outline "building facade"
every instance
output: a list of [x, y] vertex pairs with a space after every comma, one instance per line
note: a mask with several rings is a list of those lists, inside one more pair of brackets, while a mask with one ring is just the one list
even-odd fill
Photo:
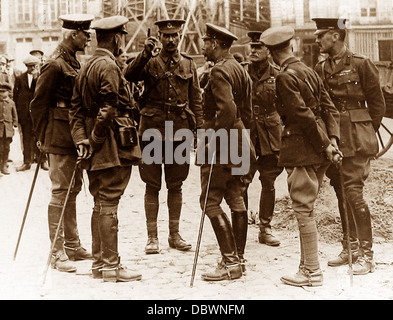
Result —
[[[258, 27], [265, 28], [269, 26], [292, 25], [297, 32], [293, 42], [296, 55], [302, 58], [307, 65], [314, 66], [319, 57], [319, 50], [314, 38], [315, 24], [311, 18], [322, 17], [340, 17], [349, 19], [347, 43], [352, 51], [369, 56], [374, 61], [393, 62], [393, 0], [332, 0], [328, 1], [318, 0], [0, 0], [0, 53], [6, 53], [15, 58], [16, 66], [23, 69], [22, 61], [31, 49], [40, 49], [48, 56], [61, 40], [61, 30], [58, 16], [62, 14], [75, 13], [91, 13], [97, 18], [115, 14], [123, 14], [129, 18], [128, 34], [125, 45], [129, 51], [140, 51], [147, 29], [151, 26], [153, 32], [155, 20], [165, 18], [182, 18], [187, 20], [188, 37], [184, 39], [182, 49], [192, 55], [200, 54], [201, 42], [205, 22], [212, 22], [227, 27], [239, 37], [238, 45], [248, 43], [247, 31]], [[92, 40], [92, 47], [86, 50], [89, 55], [95, 45]]]

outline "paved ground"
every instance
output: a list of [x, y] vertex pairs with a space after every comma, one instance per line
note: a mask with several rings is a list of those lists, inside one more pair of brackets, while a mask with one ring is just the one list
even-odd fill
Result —
[[[279, 280], [282, 275], [296, 272], [299, 259], [299, 241], [296, 233], [285, 228], [275, 229], [275, 233], [281, 241], [281, 246], [274, 248], [259, 244], [257, 240], [258, 227], [250, 224], [246, 251], [247, 275], [238, 280], [209, 283], [201, 280], [200, 274], [216, 265], [220, 257], [214, 234], [207, 217], [205, 224], [194, 285], [190, 288], [190, 283], [201, 212], [198, 201], [200, 191], [199, 168], [192, 166], [190, 175], [184, 186], [184, 203], [181, 227], [182, 236], [194, 246], [190, 252], [180, 252], [169, 248], [167, 241], [168, 230], [167, 223], [166, 192], [162, 191], [159, 221], [159, 234], [161, 253], [157, 255], [145, 255], [146, 232], [143, 205], [144, 186], [139, 177], [138, 169], [134, 168], [131, 181], [121, 202], [119, 213], [120, 228], [119, 237], [119, 249], [122, 263], [129, 268], [139, 272], [143, 275], [142, 281], [127, 283], [105, 283], [90, 277], [90, 261], [77, 262], [78, 270], [75, 274], [65, 274], [49, 268], [45, 284], [42, 283], [49, 247], [46, 210], [50, 194], [50, 184], [47, 172], [40, 171], [16, 261], [13, 261], [13, 255], [35, 167], [27, 172], [16, 173], [14, 168], [22, 162], [16, 135], [12, 149], [11, 158], [15, 161], [11, 165], [12, 175], [0, 178], [1, 205], [0, 210], [0, 299], [78, 299], [184, 300], [194, 299], [203, 300], [245, 300], [278, 299], [283, 300], [312, 299], [393, 299], [392, 243], [376, 243], [377, 271], [364, 277], [354, 277], [352, 287], [349, 282], [348, 267], [332, 268], [326, 267], [327, 260], [339, 252], [340, 244], [320, 243], [320, 259], [325, 281], [323, 287], [313, 288], [297, 288], [284, 285]], [[86, 187], [78, 197], [78, 221], [81, 240], [86, 248], [91, 248], [90, 223], [92, 199]], [[256, 178], [250, 188], [250, 208], [257, 208], [258, 195], [261, 189]], [[278, 199], [286, 195], [285, 173], [277, 181]]]

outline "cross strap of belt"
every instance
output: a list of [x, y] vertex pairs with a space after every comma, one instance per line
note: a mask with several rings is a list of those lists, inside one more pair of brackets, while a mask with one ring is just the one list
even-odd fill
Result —
[[321, 110], [320, 104], [321, 96], [321, 92], [320, 88], [322, 84], [319, 81], [319, 80], [318, 76], [314, 70], [313, 71], [316, 77], [318, 85], [318, 93], [316, 93], [310, 82], [309, 82], [307, 78], [303, 78], [299, 76], [297, 72], [293, 69], [288, 69], [287, 67], [286, 71], [287, 71], [303, 81], [307, 86], [310, 90], [314, 97], [317, 103], [317, 107], [315, 111], [312, 109], [312, 110], [316, 116], [317, 116], [321, 115], [319, 114]]

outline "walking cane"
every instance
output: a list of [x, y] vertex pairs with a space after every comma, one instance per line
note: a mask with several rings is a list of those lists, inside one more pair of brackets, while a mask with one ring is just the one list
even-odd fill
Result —
[[78, 158], [75, 164], [75, 165], [71, 179], [67, 192], [63, 206], [62, 210], [57, 227], [52, 243], [50, 252], [48, 258], [45, 271], [44, 274], [43, 281], [42, 285], [44, 285], [46, 280], [46, 277], [51, 260], [51, 259], [56, 241], [58, 236], [61, 224], [62, 223], [65, 211], [66, 205], [68, 201], [69, 195], [71, 191], [71, 189], [74, 183], [76, 172], [81, 161], [82, 160]]
[[347, 242], [348, 258], [349, 267], [350, 283], [351, 288], [353, 285], [353, 277], [352, 260], [351, 247], [349, 231], [349, 221], [347, 203], [347, 199], [346, 194], [344, 188], [344, 182], [343, 175], [342, 166], [341, 162], [337, 164], [337, 166], [339, 174], [341, 193], [343, 194], [341, 194], [343, 201], [344, 220], [347, 227], [346, 238]]
[[32, 183], [29, 194], [28, 199], [25, 210], [18, 238], [16, 247], [14, 253], [13, 260], [15, 261], [17, 254], [22, 234], [27, 216], [28, 211], [30, 204], [30, 203], [34, 189], [38, 174], [39, 169], [41, 165], [41, 162], [43, 154], [44, 153], [40, 152], [37, 162], [37, 164]]
[[192, 289], [195, 276], [196, 269], [199, 252], [200, 247], [203, 228], [206, 211], [207, 202], [209, 189], [210, 189], [210, 185], [212, 173], [214, 163], [216, 154], [215, 150], [212, 157], [212, 160], [209, 172], [208, 182], [206, 188], [206, 193], [204, 201], [204, 206], [202, 212], [198, 236], [196, 248], [194, 259], [194, 263], [193, 266], [191, 279], [190, 284], [190, 286]]

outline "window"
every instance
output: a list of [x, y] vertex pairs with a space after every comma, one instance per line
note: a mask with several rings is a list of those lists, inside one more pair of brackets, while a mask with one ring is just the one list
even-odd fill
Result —
[[16, 19], [17, 23], [27, 23], [32, 22], [32, 8], [33, 10], [32, 0], [17, 0], [17, 6]]
[[40, 3], [42, 7], [40, 9], [41, 15], [42, 13], [41, 23], [46, 26], [50, 26], [52, 22], [58, 21], [57, 20], [57, 1], [55, 0], [41, 0]]
[[87, 8], [88, 0], [59, 0], [60, 11], [60, 15], [63, 14], [86, 13], [87, 13]]
[[393, 61], [393, 39], [387, 39], [385, 40], [380, 40], [378, 41], [379, 57], [379, 61]]
[[376, 8], [370, 8], [369, 11], [369, 16], [372, 17], [376, 17], [377, 13], [376, 15], [377, 11], [376, 13]]
[[367, 17], [368, 16], [368, 12], [367, 8], [361, 8], [361, 17]]

